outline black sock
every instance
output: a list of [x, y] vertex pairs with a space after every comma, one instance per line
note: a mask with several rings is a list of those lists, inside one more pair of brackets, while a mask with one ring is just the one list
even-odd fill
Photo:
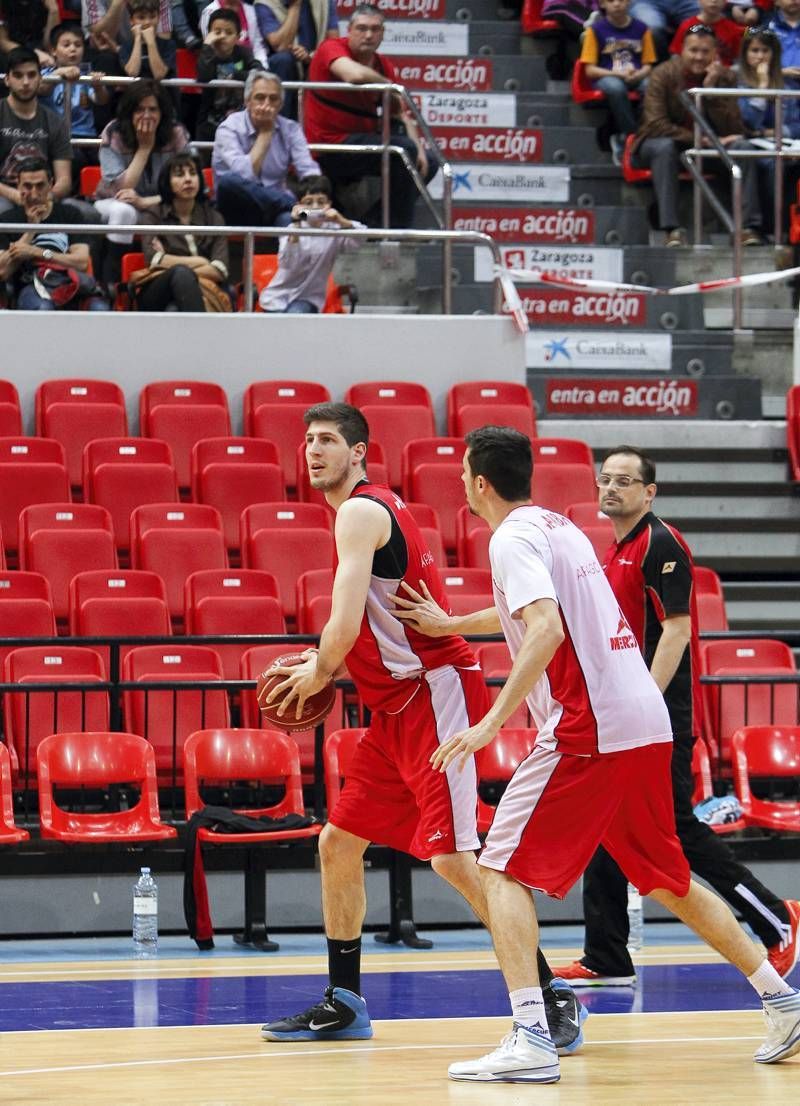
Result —
[[339, 987], [349, 990], [360, 996], [361, 936], [352, 940], [344, 941], [327, 938], [329, 973], [331, 987]]
[[540, 985], [543, 989], [548, 986], [554, 977], [548, 963], [541, 950], [541, 947], [537, 947], [537, 964], [540, 981]]

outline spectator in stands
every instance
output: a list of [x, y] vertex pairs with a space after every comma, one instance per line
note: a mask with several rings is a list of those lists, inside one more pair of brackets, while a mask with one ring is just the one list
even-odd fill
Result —
[[586, 29], [582, 44], [581, 60], [584, 64], [586, 76], [606, 97], [614, 130], [611, 136], [611, 147], [615, 163], [620, 165], [626, 137], [636, 131], [636, 112], [628, 96], [631, 91], [642, 88], [656, 60], [655, 50], [650, 31], [642, 21], [633, 19], [629, 13], [630, 0], [604, 0], [603, 14]]
[[[384, 18], [379, 9], [370, 4], [358, 4], [349, 21], [347, 38], [325, 40], [314, 53], [309, 71], [310, 81], [340, 81], [354, 84], [395, 83], [397, 74], [391, 62], [378, 53], [384, 31]], [[356, 145], [375, 145], [381, 142], [380, 92], [318, 92], [311, 90], [306, 99], [306, 132], [310, 142]], [[426, 184], [438, 170], [437, 158], [425, 149], [412, 116], [407, 113], [401, 100], [393, 96], [391, 143], [404, 149]], [[363, 177], [380, 175], [381, 159], [380, 154], [323, 154], [319, 162], [335, 187], [356, 181]], [[401, 160], [393, 154], [390, 160], [390, 227], [410, 227], [418, 193]], [[376, 226], [381, 222], [379, 201], [364, 219]]]
[[[94, 105], [104, 106], [109, 103], [110, 97], [108, 89], [102, 82], [103, 73], [89, 71], [83, 60], [84, 54], [84, 42], [79, 23], [66, 23], [57, 24], [52, 33], [50, 41], [55, 65], [43, 69], [41, 89], [43, 103], [59, 115], [64, 115], [65, 86], [63, 81], [78, 82], [82, 74], [88, 74], [93, 80], [92, 85], [73, 83], [70, 87], [71, 117], [71, 136], [83, 138], [96, 138], [97, 134]], [[73, 148], [72, 172], [74, 189], [77, 185], [81, 167], [98, 164], [98, 155], [95, 147], [77, 146]]]
[[132, 34], [132, 39], [123, 43], [120, 49], [120, 58], [127, 76], [153, 79], [159, 81], [175, 75], [175, 45], [170, 37], [158, 35], [159, 7], [159, 0], [128, 0], [128, 10]]
[[[633, 153], [633, 163], [652, 169], [659, 225], [666, 233], [666, 245], [672, 247], [686, 245], [686, 237], [678, 216], [679, 159], [680, 151], [693, 145], [693, 120], [679, 97], [685, 88], [700, 83], [706, 87], [734, 87], [736, 75], [716, 60], [716, 38], [711, 28], [699, 23], [687, 32], [681, 54], [656, 67], [649, 80], [644, 99], [642, 119]], [[733, 98], [708, 98], [704, 106], [705, 116], [725, 147], [731, 149], [753, 149], [743, 136], [744, 129], [738, 106]], [[758, 194], [757, 167], [752, 159], [742, 159], [743, 245], [752, 246], [761, 243], [762, 214]], [[709, 158], [703, 166], [713, 170], [717, 163]]]
[[[148, 269], [136, 283], [136, 299], [140, 309], [146, 311], [163, 311], [171, 308], [181, 312], [231, 311], [231, 298], [227, 290], [228, 272], [228, 250], [226, 237], [178, 232], [174, 234], [154, 236], [143, 233], [142, 245]], [[225, 221], [207, 200], [201, 164], [196, 155], [187, 152], [174, 155], [162, 167], [158, 187], [163, 202], [145, 211], [140, 219], [144, 231], [145, 225], [172, 224], [178, 226], [223, 226]]]
[[800, 0], [775, 0], [776, 9], [767, 27], [778, 36], [781, 47], [783, 74], [787, 88], [800, 88]]
[[[14, 239], [9, 235], [0, 236], [0, 279], [9, 283], [16, 308], [26, 310], [50, 310], [85, 307], [93, 311], [108, 311], [108, 304], [101, 296], [90, 270], [89, 247], [85, 238], [67, 232], [39, 230], [28, 232]], [[25, 223], [82, 224], [83, 218], [76, 209], [53, 198], [54, 181], [49, 165], [45, 159], [38, 156], [26, 158], [19, 163], [18, 189], [21, 203], [0, 213], [0, 223]]]
[[268, 65], [267, 50], [259, 28], [255, 11], [251, 3], [246, 3], [242, 0], [212, 0], [201, 13], [200, 20], [200, 29], [204, 41], [208, 32], [211, 15], [216, 11], [223, 8], [234, 11], [239, 17], [241, 29], [239, 42], [250, 49], [257, 60], [267, 69]]
[[282, 83], [276, 74], [251, 70], [246, 80], [244, 93], [245, 109], [228, 116], [218, 129], [215, 137], [212, 161], [217, 181], [217, 206], [228, 223], [234, 225], [288, 226], [296, 196], [288, 189], [287, 176], [291, 166], [299, 180], [320, 173], [299, 124], [280, 115], [283, 98]]
[[[328, 279], [332, 272], [335, 261], [340, 252], [351, 252], [359, 248], [360, 240], [333, 233], [325, 237], [293, 235], [281, 238], [279, 249], [279, 265], [276, 275], [262, 292], [260, 298], [261, 307], [267, 312], [302, 313], [320, 313], [325, 301]], [[292, 224], [320, 229], [364, 229], [363, 224], [345, 218], [332, 205], [332, 187], [326, 176], [308, 178], [301, 187], [299, 200], [291, 212]]]
[[[297, 81], [305, 78], [312, 54], [319, 44], [328, 38], [339, 38], [339, 33], [336, 0], [268, 0], [256, 0], [255, 7], [259, 28], [267, 47], [269, 58], [269, 67], [285, 81]], [[287, 91], [283, 112], [291, 118], [296, 118], [297, 93]]]
[[178, 45], [185, 49], [196, 50], [203, 44], [197, 32], [199, 28], [199, 17], [193, 0], [171, 0], [171, 16], [174, 38]]
[[72, 188], [71, 173], [72, 148], [64, 120], [51, 110], [39, 103], [38, 97], [41, 81], [39, 62], [36, 52], [26, 47], [12, 49], [8, 56], [5, 81], [8, 89], [8, 97], [0, 102], [0, 212], [21, 203], [17, 182], [20, 162], [32, 156], [41, 155], [54, 168], [53, 200], [61, 200], [68, 196]]
[[57, 0], [0, 0], [0, 54], [7, 54], [15, 48], [24, 47], [36, 50], [41, 64], [49, 64], [52, 60], [47, 51], [51, 30], [59, 22], [59, 16]]
[[[85, 33], [89, 36], [92, 47], [97, 50], [104, 51], [117, 52], [120, 43], [130, 41], [132, 37], [126, 0], [82, 0], [82, 25]], [[171, 0], [159, 0], [158, 35], [169, 36], [171, 32]]]
[[659, 58], [666, 57], [672, 29], [688, 18], [697, 14], [699, 9], [698, 0], [633, 0], [631, 7], [631, 15], [642, 21], [651, 29]]
[[745, 4], [729, 4], [727, 8], [728, 14], [733, 21], [745, 27], [752, 26], [756, 26], [761, 22], [762, 14], [772, 11], [772, 4], [771, 0], [766, 0], [760, 5], [744, 3]]
[[687, 31], [691, 26], [702, 25], [710, 27], [714, 32], [717, 42], [718, 59], [726, 66], [732, 66], [738, 58], [744, 28], [739, 24], [724, 16], [725, 0], [698, 0], [700, 8], [699, 13], [686, 19], [680, 24], [670, 45], [670, 53], [677, 54], [681, 52]]
[[[244, 83], [247, 73], [253, 70], [262, 70], [262, 66], [254, 57], [249, 48], [238, 43], [241, 27], [237, 12], [226, 9], [220, 9], [212, 14], [209, 23], [209, 30], [199, 57], [197, 71], [199, 80], [206, 83], [215, 80], [239, 80]], [[196, 137], [202, 141], [212, 141], [218, 127], [230, 113], [243, 109], [243, 91], [227, 88], [203, 89], [198, 115]]]
[[[159, 204], [158, 182], [163, 166], [173, 154], [188, 149], [189, 137], [184, 127], [175, 123], [171, 99], [158, 83], [153, 81], [138, 81], [128, 87], [120, 100], [116, 119], [105, 128], [101, 136], [100, 159], [102, 178], [97, 191], [98, 199], [95, 206], [103, 221], [115, 225], [137, 223], [140, 213]], [[110, 232], [102, 278], [109, 284], [118, 278], [119, 260], [134, 237], [131, 233]]]

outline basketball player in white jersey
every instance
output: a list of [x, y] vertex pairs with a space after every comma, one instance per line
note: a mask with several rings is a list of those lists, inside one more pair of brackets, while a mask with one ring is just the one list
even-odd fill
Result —
[[469, 509], [487, 521], [493, 533], [489, 549], [496, 607], [464, 617], [446, 616], [423, 586], [397, 616], [432, 635], [504, 632], [514, 663], [502, 692], [481, 721], [443, 743], [431, 756], [432, 769], [442, 772], [454, 763], [466, 763], [495, 737], [505, 721], [525, 698], [539, 732], [533, 751], [518, 767], [500, 802], [479, 861], [495, 948], [510, 993], [513, 1027], [496, 1050], [476, 1060], [451, 1064], [448, 1074], [458, 1080], [546, 1083], [560, 1079], [559, 1061], [546, 1024], [535, 955], [539, 929], [530, 888], [562, 898], [582, 873], [599, 843], [614, 857], [631, 883], [673, 912], [743, 973], [762, 999], [768, 1030], [754, 1060], [769, 1064], [800, 1052], [800, 993], [787, 984], [742, 930], [722, 899], [693, 881], [675, 831], [670, 771], [672, 737], [667, 709], [587, 538], [567, 518], [531, 504], [532, 457], [529, 439], [509, 428], [485, 427], [467, 434], [463, 477]]

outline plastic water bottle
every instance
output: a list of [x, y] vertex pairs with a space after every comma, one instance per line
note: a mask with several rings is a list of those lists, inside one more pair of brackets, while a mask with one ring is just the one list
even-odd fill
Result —
[[133, 888], [133, 938], [134, 954], [136, 958], [149, 958], [157, 956], [158, 948], [158, 889], [149, 867], [143, 867], [139, 878]]
[[629, 935], [627, 945], [629, 952], [635, 952], [641, 950], [644, 942], [644, 926], [642, 898], [637, 888], [629, 883], [627, 891], [627, 911], [629, 926]]

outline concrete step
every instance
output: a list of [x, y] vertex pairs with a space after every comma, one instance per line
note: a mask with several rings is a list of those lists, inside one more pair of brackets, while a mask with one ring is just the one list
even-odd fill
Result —
[[699, 419], [689, 420], [651, 419], [606, 419], [599, 421], [576, 419], [548, 419], [542, 416], [537, 423], [540, 436], [577, 437], [589, 443], [597, 456], [623, 441], [643, 444], [659, 463], [672, 460], [679, 464], [684, 462], [718, 460], [731, 462], [751, 458], [758, 461], [764, 452], [785, 456], [786, 442], [786, 422], [748, 421], [733, 420], [725, 422]]
[[760, 495], [738, 494], [733, 486], [723, 485], [715, 495], [687, 493], [686, 485], [671, 485], [659, 479], [658, 511], [679, 526], [677, 519], [701, 521], [722, 533], [738, 529], [748, 522], [760, 532], [769, 531], [782, 532], [794, 529], [800, 540], [800, 499], [792, 497], [788, 486], [768, 485], [760, 489]]
[[[473, 19], [469, 24], [469, 36], [470, 52], [479, 56], [496, 55], [521, 55], [521, 37], [518, 25], [496, 20]], [[525, 62], [540, 63], [544, 69], [544, 59], [529, 55], [525, 57]]]
[[723, 575], [727, 572], [750, 572], [765, 576], [770, 573], [788, 574], [795, 571], [800, 555], [800, 534], [797, 530], [782, 532], [769, 532], [762, 528], [761, 523], [734, 531], [721, 531], [708, 527], [702, 520], [677, 518], [663, 510], [663, 515], [683, 532], [697, 562], [714, 568]]
[[777, 581], [755, 580], [753, 581], [724, 582], [725, 605], [731, 629], [770, 630], [796, 630], [800, 622], [800, 592], [795, 581]]

